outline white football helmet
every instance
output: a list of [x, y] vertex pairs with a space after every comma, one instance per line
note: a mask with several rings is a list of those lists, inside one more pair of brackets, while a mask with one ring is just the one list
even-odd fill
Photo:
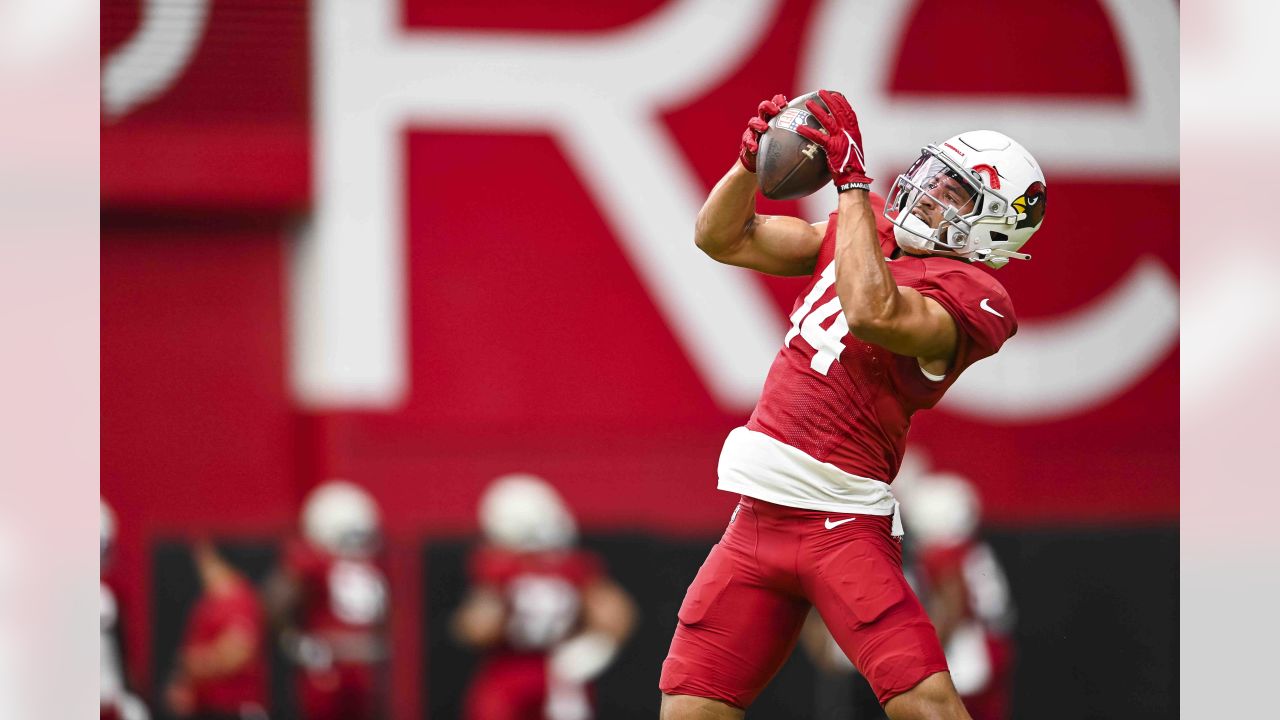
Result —
[[914, 539], [925, 545], [954, 545], [973, 537], [978, 526], [981, 512], [979, 499], [971, 484], [961, 476], [950, 473], [934, 473], [923, 477], [913, 483], [904, 508], [903, 519]]
[[575, 520], [559, 494], [550, 484], [541, 478], [530, 474], [517, 473], [499, 477], [493, 481], [482, 496], [479, 506], [479, 520], [482, 531], [490, 542], [497, 546], [520, 552], [537, 552], [562, 549], [572, 546], [576, 542], [577, 530]]
[[1046, 202], [1046, 180], [1037, 162], [1025, 148], [1002, 133], [986, 130], [964, 132], [939, 144], [929, 144], [908, 171], [898, 177], [886, 201], [884, 216], [893, 223], [896, 241], [903, 249], [955, 256], [997, 268], [1007, 264], [1009, 258], [1029, 260], [1031, 256], [1018, 251], [1043, 224]]
[[318, 486], [310, 492], [304, 504], [302, 515], [302, 528], [304, 536], [309, 542], [336, 555], [362, 557], [372, 554], [378, 547], [380, 519], [378, 507], [369, 493], [359, 486], [344, 480], [331, 480]]

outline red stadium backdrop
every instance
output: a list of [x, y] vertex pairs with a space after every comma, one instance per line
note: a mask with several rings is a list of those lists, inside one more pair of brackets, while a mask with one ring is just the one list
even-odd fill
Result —
[[[718, 445], [748, 414], [751, 369], [717, 368], [726, 358], [759, 359], [741, 331], [719, 337], [675, 318], [720, 313], [726, 301], [662, 263], [712, 263], [691, 250], [692, 209], [733, 161], [742, 125], [759, 99], [779, 91], [795, 95], [825, 80], [867, 115], [866, 141], [880, 190], [912, 158], [909, 145], [877, 139], [914, 130], [917, 145], [931, 141], [955, 103], [1000, 102], [988, 125], [1022, 129], [1036, 108], [1066, 108], [1041, 138], [1015, 134], [1043, 161], [1053, 207], [1030, 249], [1036, 260], [1000, 270], [1021, 321], [1019, 362], [972, 383], [967, 395], [917, 419], [911, 437], [933, 464], [975, 479], [991, 526], [1140, 525], [1176, 523], [1178, 438], [1176, 99], [1149, 90], [1176, 73], [1176, 37], [1140, 37], [1116, 2], [1047, 3], [1025, 16], [1018, 0], [866, 3], [866, 13], [895, 23], [849, 30], [835, 66], [872, 78], [880, 106], [930, 121], [917, 127], [885, 127], [825, 57], [849, 23], [844, 3], [797, 0], [755, 3], [376, 0], [211, 0], [185, 31], [186, 52], [148, 53], [143, 2], [103, 0], [104, 121], [102, 131], [102, 491], [121, 517], [119, 576], [126, 600], [131, 664], [146, 682], [160, 682], [150, 658], [147, 548], [158, 538], [200, 533], [274, 538], [291, 527], [303, 492], [324, 477], [350, 477], [371, 488], [384, 509], [392, 550], [395, 603], [411, 609], [421, 591], [413, 551], [421, 539], [470, 533], [479, 490], [494, 475], [517, 470], [540, 473], [560, 486], [585, 526], [703, 537], [719, 531], [734, 501], [714, 488]], [[528, 95], [514, 100], [484, 80], [494, 67], [444, 64], [424, 36], [472, 42], [519, 74], [520, 36], [537, 52], [610, 38], [620, 53], [689, 19], [742, 28], [731, 53], [692, 72], [677, 45], [615, 75], [616, 88], [570, 88], [549, 74], [520, 77]], [[728, 271], [735, 297], [764, 299], [726, 321], [778, 342], [799, 283]], [[419, 717], [418, 617], [397, 613], [396, 718]], [[313, 265], [305, 257], [313, 243], [389, 258], [382, 270], [361, 275], [330, 253]], [[1157, 130], [1127, 136], [1074, 124], [1139, 112]], [[381, 117], [373, 149], [342, 145], [361, 126], [335, 109]], [[396, 47], [361, 55], [361, 22], [380, 22]], [[769, 204], [765, 211], [823, 217], [817, 202]], [[383, 291], [395, 308], [389, 315], [364, 302]], [[475, 88], [475, 103], [448, 92], [450, 82]], [[371, 213], [348, 198], [378, 192]], [[643, 243], [691, 246], [665, 256]], [[683, 74], [690, 78], [679, 94], [660, 91]]]

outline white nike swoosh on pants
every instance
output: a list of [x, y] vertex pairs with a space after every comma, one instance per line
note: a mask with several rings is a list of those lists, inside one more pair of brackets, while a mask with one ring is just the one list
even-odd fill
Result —
[[834, 522], [833, 523], [828, 517], [824, 522], [825, 528], [828, 530], [832, 529], [843, 524], [851, 522], [858, 518], [849, 518]]

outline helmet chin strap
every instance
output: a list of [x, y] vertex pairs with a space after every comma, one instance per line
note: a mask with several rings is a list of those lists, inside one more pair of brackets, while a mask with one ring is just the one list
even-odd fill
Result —
[[991, 258], [1007, 258], [1025, 260], [1031, 260], [1032, 255], [1024, 253], [996, 248], [988, 248], [990, 249], [980, 250], [976, 253], [979, 255], [979, 261], [984, 261]]

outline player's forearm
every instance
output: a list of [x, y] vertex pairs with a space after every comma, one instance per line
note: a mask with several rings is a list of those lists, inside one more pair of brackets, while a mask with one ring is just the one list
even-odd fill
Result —
[[837, 292], [851, 331], [860, 337], [883, 330], [893, 317], [898, 299], [897, 286], [883, 258], [868, 191], [850, 190], [839, 195], [835, 258]]
[[735, 162], [733, 168], [715, 185], [698, 214], [695, 225], [695, 244], [712, 258], [734, 251], [746, 239], [755, 216], [756, 176], [744, 168], [740, 162]]

